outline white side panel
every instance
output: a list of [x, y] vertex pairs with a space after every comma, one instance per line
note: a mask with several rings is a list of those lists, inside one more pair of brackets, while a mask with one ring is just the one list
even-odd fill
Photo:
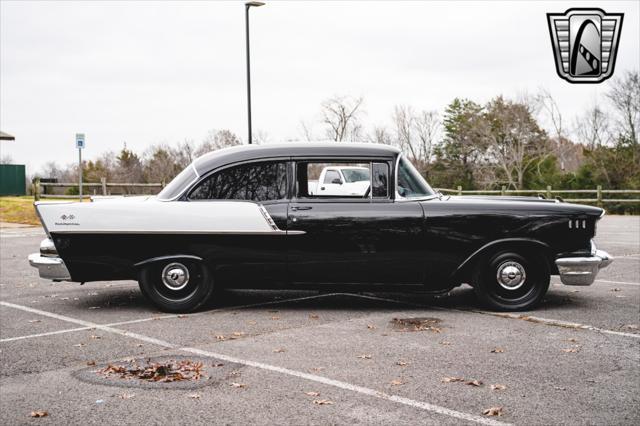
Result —
[[270, 226], [260, 205], [249, 202], [216, 201], [198, 202], [159, 201], [154, 198], [148, 199], [114, 199], [96, 203], [43, 203], [36, 205], [49, 232], [66, 233], [246, 233], [250, 234], [257, 233], [285, 233]]

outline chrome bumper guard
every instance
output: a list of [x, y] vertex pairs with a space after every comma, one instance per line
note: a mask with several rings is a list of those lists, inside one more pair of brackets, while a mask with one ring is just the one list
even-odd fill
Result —
[[555, 260], [562, 283], [566, 285], [577, 286], [587, 286], [593, 284], [599, 270], [608, 266], [614, 261], [613, 257], [603, 250], [597, 250], [594, 243], [592, 242], [591, 256], [586, 257], [577, 257], [559, 258]]
[[50, 238], [46, 238], [41, 242], [40, 249], [40, 253], [34, 253], [28, 256], [28, 260], [31, 266], [36, 267], [38, 270], [41, 278], [57, 281], [67, 281], [71, 280], [70, 274], [63, 260], [58, 255], [57, 251], [53, 242]]
[[39, 253], [32, 253], [28, 258], [30, 265], [37, 268], [39, 272], [39, 277], [56, 281], [69, 281], [71, 278], [68, 270], [63, 260], [58, 257], [47, 257], [43, 256]]

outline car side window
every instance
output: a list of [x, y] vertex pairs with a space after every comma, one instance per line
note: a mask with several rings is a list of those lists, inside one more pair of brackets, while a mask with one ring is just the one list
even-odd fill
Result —
[[287, 168], [285, 162], [263, 162], [245, 164], [228, 168], [214, 173], [202, 181], [187, 197], [191, 200], [244, 200], [261, 202], [265, 201], [285, 199], [287, 195]]
[[389, 195], [389, 167], [387, 163], [372, 163], [372, 198], [387, 198]]
[[338, 183], [333, 181], [337, 180], [341, 182], [342, 182], [340, 175], [337, 170], [328, 170], [325, 175], [324, 181], [322, 183], [327, 184]]

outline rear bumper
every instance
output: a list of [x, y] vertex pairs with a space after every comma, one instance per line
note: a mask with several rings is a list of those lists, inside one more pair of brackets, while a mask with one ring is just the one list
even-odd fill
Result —
[[56, 281], [67, 281], [71, 280], [69, 272], [63, 260], [58, 257], [47, 257], [43, 256], [39, 253], [32, 253], [28, 258], [30, 265], [37, 268], [39, 272], [39, 277]]
[[577, 286], [587, 286], [593, 284], [600, 269], [605, 268], [613, 262], [613, 257], [604, 251], [596, 249], [595, 245], [592, 241], [592, 248], [590, 256], [558, 258], [555, 262], [557, 266], [562, 283], [566, 285]]

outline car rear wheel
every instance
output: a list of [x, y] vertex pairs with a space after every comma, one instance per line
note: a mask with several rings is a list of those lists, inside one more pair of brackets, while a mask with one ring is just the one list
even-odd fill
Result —
[[501, 251], [490, 256], [484, 261], [480, 261], [475, 270], [472, 281], [476, 294], [482, 303], [491, 309], [506, 311], [528, 310], [535, 307], [541, 302], [549, 287], [550, 273], [547, 261], [541, 254], [531, 251], [514, 252], [510, 251]]
[[154, 263], [147, 266], [140, 272], [139, 283], [142, 294], [153, 303], [156, 307], [165, 312], [181, 313], [194, 311], [203, 306], [210, 298], [213, 292], [213, 281], [207, 267], [200, 261], [189, 259], [178, 259]]

